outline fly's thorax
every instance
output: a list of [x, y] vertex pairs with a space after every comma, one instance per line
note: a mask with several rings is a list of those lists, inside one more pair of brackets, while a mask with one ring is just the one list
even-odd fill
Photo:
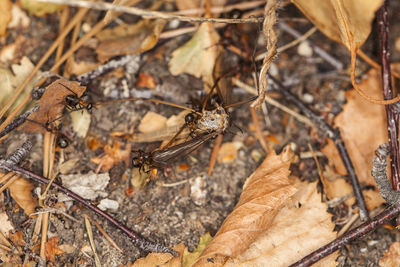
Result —
[[229, 124], [229, 116], [228, 114], [222, 106], [218, 106], [216, 109], [208, 111], [204, 111], [202, 116], [198, 119], [196, 127], [196, 131], [205, 132], [223, 132], [228, 128]]

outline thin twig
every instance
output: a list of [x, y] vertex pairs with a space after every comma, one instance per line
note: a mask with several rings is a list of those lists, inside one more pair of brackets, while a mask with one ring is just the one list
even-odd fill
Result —
[[[52, 188], [56, 189], [70, 197], [94, 212], [98, 215], [107, 220], [117, 228], [123, 232], [131, 239], [135, 246], [145, 251], [150, 252], [157, 252], [170, 253], [175, 256], [177, 255], [176, 251], [157, 243], [147, 240], [124, 225], [119, 222], [107, 213], [103, 211], [96, 206], [86, 200], [80, 196], [71, 191], [56, 183], [52, 183]], [[0, 168], [13, 171], [23, 175], [27, 178], [39, 183], [47, 185], [49, 182], [49, 180], [42, 176], [36, 174], [32, 172], [17, 165], [11, 164], [5, 160], [0, 160]]]
[[33, 108], [22, 114], [18, 116], [14, 119], [7, 125], [6, 125], [4, 129], [0, 131], [0, 138], [4, 136], [24, 123], [29, 116], [30, 115], [38, 110], [40, 106], [38, 104], [33, 107]]
[[309, 266], [313, 264], [323, 258], [331, 254], [345, 245], [361, 237], [374, 230], [381, 225], [386, 221], [397, 217], [400, 212], [400, 205], [397, 204], [387, 209], [375, 217], [371, 220], [357, 227], [326, 245], [313, 252], [302, 259], [289, 266], [292, 267], [302, 267]]
[[42, 2], [60, 4], [64, 4], [72, 6], [76, 6], [94, 9], [101, 10], [110, 10], [148, 18], [157, 18], [161, 19], [170, 20], [176, 19], [181, 21], [192, 22], [202, 22], [225, 23], [233, 24], [244, 23], [258, 23], [264, 20], [261, 18], [234, 19], [213, 18], [193, 17], [177, 15], [171, 13], [156, 11], [146, 10], [138, 8], [121, 5], [117, 5], [101, 2], [92, 2], [76, 0], [39, 0], [37, 1]]
[[[387, 1], [385, 1], [378, 13], [378, 23], [380, 47], [382, 81], [383, 93], [384, 99], [392, 99], [394, 95], [392, 84], [390, 64], [390, 51], [388, 42], [389, 38], [389, 23], [387, 15]], [[391, 161], [390, 160], [392, 187], [397, 191], [400, 190], [400, 167], [399, 144], [398, 140], [399, 132], [398, 123], [399, 125], [399, 113], [393, 105], [385, 105], [387, 121], [388, 137], [390, 148], [390, 155]]]
[[344, 163], [352, 185], [355, 197], [356, 197], [358, 206], [360, 210], [360, 218], [363, 222], [368, 219], [368, 213], [363, 195], [360, 186], [359, 182], [352, 163], [340, 134], [340, 131], [331, 127], [324, 119], [316, 114], [311, 110], [300, 100], [294, 95], [285, 88], [281, 83], [271, 76], [269, 74], [269, 78], [274, 82], [274, 88], [284, 96], [286, 100], [290, 101], [294, 104], [310, 119], [320, 132], [332, 139], [334, 142]]
[[[343, 68], [343, 63], [336, 59], [330, 55], [325, 51], [311, 42], [307, 40], [305, 40], [312, 48], [315, 53], [317, 54], [336, 69], [338, 70], [342, 70]], [[280, 22], [276, 25], [284, 31], [291, 35], [295, 38], [299, 38], [303, 35], [297, 31], [292, 28], [287, 24], [283, 22]]]

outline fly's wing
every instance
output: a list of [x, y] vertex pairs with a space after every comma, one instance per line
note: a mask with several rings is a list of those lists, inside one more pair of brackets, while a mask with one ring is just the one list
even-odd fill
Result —
[[178, 157], [184, 156], [189, 154], [198, 148], [199, 146], [218, 134], [214, 132], [205, 135], [196, 137], [193, 139], [171, 147], [165, 149], [154, 151], [152, 154], [152, 161], [157, 165], [167, 164], [174, 160]]
[[217, 58], [214, 66], [213, 77], [216, 84], [216, 90], [222, 102], [222, 106], [230, 106], [232, 99], [232, 80], [231, 76], [235, 73], [235, 69], [230, 69], [237, 64], [233, 63], [235, 62], [231, 62], [233, 57], [228, 57], [226, 50], [220, 48], [219, 54]]

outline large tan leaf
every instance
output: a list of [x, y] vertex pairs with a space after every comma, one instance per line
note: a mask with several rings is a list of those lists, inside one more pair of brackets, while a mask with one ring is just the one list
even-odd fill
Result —
[[[349, 154], [360, 182], [364, 182], [369, 185], [375, 185], [375, 181], [371, 175], [371, 164], [375, 149], [381, 144], [387, 142], [387, 134], [385, 108], [383, 106], [371, 104], [353, 90], [346, 92], [347, 103], [343, 106], [343, 110], [334, 120], [335, 125], [339, 128]], [[382, 94], [380, 79], [380, 71], [373, 69], [368, 72], [368, 77], [361, 82], [360, 86], [367, 90], [371, 95], [376, 97]], [[342, 161], [338, 154], [330, 153], [326, 156], [335, 165], [336, 169], [341, 169]], [[327, 144], [331, 146], [331, 150], [336, 150], [336, 146], [332, 143]]]
[[11, 196], [24, 211], [27, 215], [29, 215], [35, 211], [35, 208], [37, 204], [37, 200], [33, 197], [32, 192], [32, 190], [34, 187], [30, 181], [23, 178], [20, 178], [16, 180], [11, 184], [10, 184], [9, 188]]
[[290, 182], [288, 177], [290, 173], [289, 168], [290, 164], [293, 159], [293, 154], [290, 150], [286, 150], [277, 156], [274, 152], [270, 153], [258, 169], [248, 178], [246, 182], [238, 203], [232, 213], [227, 217], [216, 235], [203, 252], [200, 257], [196, 262], [197, 266], [207, 263], [207, 259], [212, 258], [215, 263], [224, 261], [225, 257], [237, 257], [247, 249], [261, 233], [264, 233], [271, 225], [276, 215], [280, 210], [297, 191], [295, 187]]
[[344, 44], [349, 50], [350, 47], [346, 30], [346, 25], [353, 37], [353, 41], [355, 47], [359, 47], [364, 43], [371, 31], [371, 23], [378, 8], [383, 4], [383, 0], [327, 0], [323, 1], [319, 0], [291, 0], [313, 24], [322, 32], [331, 39]]
[[191, 74], [198, 78], [202, 77], [204, 83], [212, 86], [213, 81], [213, 77], [212, 75], [216, 58], [218, 53], [218, 48], [217, 44], [220, 38], [218, 34], [211, 23], [202, 23], [193, 37], [181, 47], [173, 51], [171, 59], [169, 63], [169, 71], [174, 75], [185, 73]]
[[[317, 191], [317, 182], [311, 183], [305, 182], [301, 182], [296, 178], [296, 186], [299, 190], [291, 199], [291, 203], [279, 211], [269, 229], [262, 234], [244, 253], [235, 259], [231, 259], [223, 266], [287, 266], [299, 260], [316, 249], [336, 238], [336, 233], [333, 232], [334, 224], [331, 220], [332, 215], [327, 212], [327, 205], [321, 202], [321, 196]], [[338, 251], [313, 266], [337, 266], [335, 260], [338, 255]]]
[[393, 242], [389, 249], [379, 261], [379, 266], [382, 267], [395, 267], [400, 266], [400, 242]]

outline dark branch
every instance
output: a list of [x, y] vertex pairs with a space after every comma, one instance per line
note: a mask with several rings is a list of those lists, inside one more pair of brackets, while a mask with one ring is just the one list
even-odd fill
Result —
[[[387, 13], [387, 1], [385, 1], [378, 13], [378, 26], [379, 30], [380, 52], [382, 69], [381, 67], [383, 93], [384, 99], [392, 99], [394, 96], [391, 78], [389, 43], [389, 23]], [[391, 159], [390, 164], [392, 176], [392, 185], [395, 190], [400, 190], [400, 161], [398, 137], [399, 131], [398, 127], [399, 121], [399, 113], [396, 107], [396, 104], [385, 106], [387, 119], [388, 134], [390, 149], [390, 157]]]

